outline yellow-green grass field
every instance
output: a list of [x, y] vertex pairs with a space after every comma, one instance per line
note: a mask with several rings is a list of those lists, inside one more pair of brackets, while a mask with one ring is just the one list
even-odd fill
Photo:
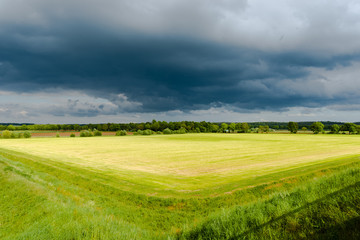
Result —
[[[179, 135], [125, 136], [121, 137], [57, 138], [0, 139], [0, 173], [1, 179], [0, 199], [0, 238], [11, 239], [15, 238], [22, 239], [30, 238], [45, 239], [49, 237], [60, 239], [99, 239], [202, 238], [191, 231], [213, 219], [217, 219], [222, 210], [230, 211], [237, 207], [269, 200], [279, 193], [296, 191], [324, 181], [333, 181], [328, 189], [319, 191], [307, 200], [313, 201], [349, 186], [356, 185], [359, 180], [360, 148], [360, 136], [348, 135], [236, 134], [185, 134]], [[339, 181], [334, 177], [337, 173], [348, 176], [346, 181]], [[357, 216], [348, 214], [353, 219]]]

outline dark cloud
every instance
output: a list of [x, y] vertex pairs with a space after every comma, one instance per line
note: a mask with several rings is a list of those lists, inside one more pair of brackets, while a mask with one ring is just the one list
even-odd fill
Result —
[[[228, 104], [247, 109], [279, 109], [298, 105], [309, 106], [326, 103], [329, 99], [317, 99], [317, 95], [304, 97], [289, 85], [282, 89], [281, 82], [285, 80], [291, 83], [302, 82], [310, 84], [303, 79], [308, 78], [310, 73], [307, 67], [318, 67], [330, 69], [337, 65], [347, 65], [359, 56], [355, 55], [326, 56], [303, 52], [274, 53], [223, 45], [177, 36], [157, 36], [130, 32], [113, 34], [105, 34], [95, 28], [91, 31], [85, 27], [77, 26], [67, 35], [57, 35], [57, 32], [49, 32], [49, 38], [36, 38], [30, 47], [28, 43], [14, 41], [14, 36], [20, 33], [25, 40], [27, 34], [33, 35], [30, 29], [14, 29], [9, 34], [0, 36], [3, 40], [0, 50], [3, 54], [0, 57], [2, 63], [0, 74], [2, 88], [21, 92], [46, 90], [48, 88], [70, 89], [81, 90], [91, 95], [108, 99], [120, 105], [118, 94], [124, 94], [130, 101], [141, 103], [142, 108], [126, 109], [128, 111], [158, 112], [178, 109], [187, 110], [207, 108], [213, 103]], [[48, 44], [48, 49], [38, 47], [44, 44]], [[48, 39], [55, 39], [55, 43], [47, 43]]]
[[[170, 24], [165, 23], [167, 31], [158, 31], [161, 24], [152, 22], [147, 25], [139, 15], [137, 20], [131, 18], [134, 25], [128, 24], [122, 19], [111, 22], [103, 11], [83, 10], [78, 6], [73, 12], [69, 11], [71, 5], [67, 0], [63, 10], [57, 3], [54, 8], [42, 1], [36, 1], [36, 8], [27, 5], [35, 17], [18, 17], [23, 21], [14, 21], [8, 18], [1, 22], [0, 39], [0, 79], [1, 89], [22, 92], [48, 91], [50, 89], [75, 90], [84, 92], [91, 96], [105, 98], [117, 105], [112, 111], [127, 112], [159, 112], [175, 110], [187, 111], [227, 106], [239, 111], [258, 110], [282, 111], [295, 106], [315, 107], [360, 100], [353, 92], [334, 93], [334, 89], [327, 89], [326, 79], [320, 74], [314, 75], [312, 68], [330, 71], [340, 66], [347, 67], [360, 60], [359, 55], [356, 51], [333, 52], [305, 50], [301, 48], [278, 50], [271, 48], [267, 50], [258, 46], [260, 42], [267, 42], [267, 38], [257, 39], [257, 44], [234, 44], [234, 40], [242, 38], [233, 38], [228, 41], [220, 41], [210, 37], [212, 27], [206, 25], [206, 19], [215, 25], [228, 13], [235, 14], [231, 9], [236, 6], [236, 13], [241, 13], [248, 7], [244, 1], [237, 5], [234, 1], [226, 1], [220, 6], [206, 7], [203, 1], [200, 8], [195, 8], [187, 21], [174, 21], [184, 16], [182, 11], [189, 12], [191, 7], [188, 3], [180, 4], [178, 11], [164, 7], [160, 9], [162, 22], [169, 18]], [[82, 108], [76, 108], [78, 102], [71, 102], [65, 109], [57, 109], [53, 114], [65, 115], [68, 110], [72, 115], [95, 116], [103, 112], [101, 105], [87, 105]], [[122, 3], [126, 10], [139, 13], [139, 6]], [[149, 32], [143, 29], [138, 26], [148, 26]], [[180, 29], [181, 34], [175, 35], [176, 29]], [[210, 17], [215, 11], [217, 19]], [[287, 36], [279, 38], [282, 42]], [[194, 23], [195, 27], [190, 26], [195, 18]], [[200, 30], [202, 25], [206, 30]], [[95, 6], [93, 0], [90, 5]], [[154, 7], [153, 3], [147, 7]], [[145, 18], [151, 19], [148, 14]]]

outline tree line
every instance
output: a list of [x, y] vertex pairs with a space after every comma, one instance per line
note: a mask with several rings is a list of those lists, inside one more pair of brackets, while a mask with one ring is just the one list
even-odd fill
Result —
[[152, 120], [152, 122], [136, 123], [113, 123], [91, 124], [23, 124], [19, 125], [13, 124], [0, 124], [0, 131], [8, 130], [13, 131], [81, 131], [85, 130], [112, 131], [116, 132], [121, 131], [142, 133], [146, 130], [150, 130], [154, 132], [178, 133], [189, 132], [207, 133], [226, 132], [234, 132], [243, 133], [252, 132], [265, 133], [278, 130], [288, 130], [292, 133], [296, 133], [299, 131], [306, 131], [310, 130], [316, 133], [322, 133], [325, 131], [332, 133], [346, 132], [351, 134], [356, 133], [360, 134], [360, 126], [354, 123], [328, 122], [274, 122], [254, 122], [250, 123], [242, 122], [229, 122], [217, 123], [202, 121], [201, 122], [189, 121], [169, 122]]
[[203, 121], [199, 122], [189, 121], [173, 122], [159, 121], [153, 120], [152, 122], [138, 123], [115, 123], [93, 124], [24, 124], [20, 125], [10, 124], [6, 125], [4, 124], [0, 125], [0, 131], [6, 130], [13, 131], [22, 131], [26, 130], [35, 131], [39, 130], [52, 131], [79, 131], [91, 129], [96, 129], [100, 131], [121, 131], [134, 132], [147, 130], [151, 130], [155, 132], [162, 132], [166, 129], [173, 131], [186, 130], [186, 132], [235, 132], [233, 131], [242, 132], [248, 132], [251, 127], [248, 123], [214, 123]]
[[[353, 134], [360, 134], [360, 125], [358, 125], [354, 123], [345, 123], [340, 125], [338, 124], [332, 124], [329, 129], [330, 131], [327, 133], [332, 134], [346, 133]], [[321, 133], [325, 133], [324, 129], [325, 125], [321, 122], [314, 122], [309, 126], [309, 130], [307, 127], [302, 127], [301, 130], [304, 131], [311, 130], [315, 134]], [[297, 133], [299, 129], [299, 127], [298, 123], [294, 122], [289, 122], [288, 125], [288, 130], [292, 133]]]

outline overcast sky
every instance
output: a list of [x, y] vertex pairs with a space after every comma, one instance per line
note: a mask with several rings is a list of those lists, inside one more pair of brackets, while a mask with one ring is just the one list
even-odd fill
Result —
[[323, 120], [360, 122], [360, 2], [355, 0], [300, 0], [261, 1], [257, 0], [147, 0], [143, 1], [133, 0], [0, 0], [0, 122], [69, 123], [134, 122], [149, 121], [153, 119], [171, 121], [191, 120], [198, 121], [312, 121]]

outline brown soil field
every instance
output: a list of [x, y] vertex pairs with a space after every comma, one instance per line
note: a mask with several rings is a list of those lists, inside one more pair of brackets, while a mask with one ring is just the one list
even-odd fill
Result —
[[[33, 132], [32, 135], [32, 137], [56, 137], [57, 132]], [[73, 133], [78, 137], [80, 136], [80, 132], [75, 132], [75, 131], [73, 132], [58, 132], [61, 138], [62, 137], [71, 137], [69, 136]], [[102, 132], [102, 135], [105, 136], [114, 136], [116, 132]]]

